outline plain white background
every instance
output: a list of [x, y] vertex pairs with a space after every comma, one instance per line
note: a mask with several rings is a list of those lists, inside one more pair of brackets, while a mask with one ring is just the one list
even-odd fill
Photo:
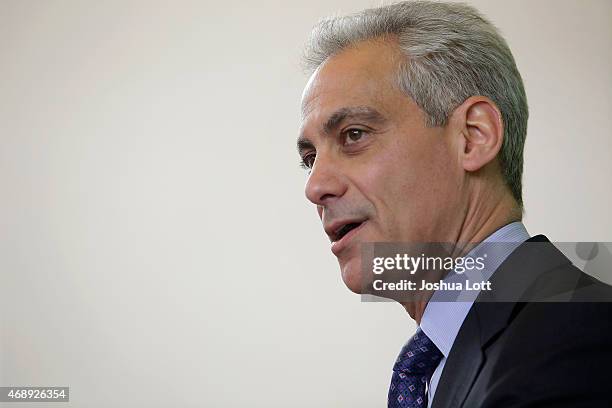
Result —
[[[384, 407], [393, 360], [416, 326], [400, 307], [391, 303], [363, 303], [345, 288], [313, 207], [304, 198], [305, 173], [299, 168], [295, 145], [299, 121], [299, 100], [306, 78], [299, 69], [300, 49], [312, 25], [324, 15], [356, 11], [379, 2], [359, 0], [280, 2], [42, 1], [0, 1], [0, 385], [71, 386], [71, 407]], [[611, 192], [612, 3], [608, 1], [481, 1], [470, 2], [491, 18], [507, 38], [525, 82], [531, 113], [526, 149], [524, 187], [527, 227], [531, 234], [544, 233], [556, 241], [612, 241]]]

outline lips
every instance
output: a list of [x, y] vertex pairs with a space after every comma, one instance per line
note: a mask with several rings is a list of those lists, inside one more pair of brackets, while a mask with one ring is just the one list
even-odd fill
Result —
[[360, 220], [346, 220], [335, 222], [325, 228], [326, 232], [332, 243], [331, 251], [337, 256], [348, 246], [352, 237], [356, 235], [366, 222], [367, 220], [362, 219]]
[[352, 223], [348, 223], [338, 229], [335, 234], [335, 238], [334, 241], [338, 241], [339, 240], [349, 232], [354, 229], [360, 226], [362, 224], [359, 222], [354, 222]]

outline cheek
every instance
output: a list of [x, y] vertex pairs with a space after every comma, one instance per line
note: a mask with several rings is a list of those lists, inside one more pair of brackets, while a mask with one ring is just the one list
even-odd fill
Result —
[[386, 231], [399, 236], [409, 223], [411, 231], [428, 229], [443, 212], [443, 208], [452, 202], [451, 197], [457, 186], [453, 173], [454, 166], [449, 147], [442, 143], [430, 143], [441, 136], [436, 134], [420, 136], [428, 140], [428, 145], [402, 142], [392, 144], [372, 157], [364, 171], [362, 179], [362, 192], [375, 207], [378, 221], [382, 223]]
[[378, 209], [404, 207], [415, 201], [414, 194], [425, 184], [423, 178], [428, 170], [424, 168], [425, 161], [420, 158], [416, 150], [411, 150], [401, 143], [393, 143], [380, 150], [370, 161], [364, 174], [363, 183], [371, 201], [376, 205]]
[[368, 236], [368, 240], [392, 241], [399, 240], [405, 223], [402, 219], [415, 211], [412, 207], [415, 203], [414, 197], [416, 188], [419, 186], [418, 175], [411, 171], [408, 165], [408, 158], [404, 156], [396, 149], [389, 148], [378, 152], [367, 161], [361, 169], [358, 187], [361, 193], [373, 208], [374, 218]]

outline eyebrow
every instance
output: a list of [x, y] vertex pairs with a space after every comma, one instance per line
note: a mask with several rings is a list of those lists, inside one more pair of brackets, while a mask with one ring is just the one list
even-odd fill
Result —
[[[323, 132], [329, 135], [335, 131], [345, 120], [360, 120], [376, 124], [384, 124], [387, 120], [382, 114], [372, 107], [366, 106], [356, 106], [354, 107], [344, 107], [337, 110], [331, 114], [322, 127]], [[300, 155], [306, 150], [315, 148], [314, 147], [313, 143], [307, 138], [302, 135], [297, 139], [297, 149]]]

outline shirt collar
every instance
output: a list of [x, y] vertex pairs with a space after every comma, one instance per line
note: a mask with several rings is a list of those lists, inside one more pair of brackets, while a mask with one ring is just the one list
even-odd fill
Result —
[[[474, 291], [468, 294], [463, 292], [459, 293], [456, 301], [443, 300], [440, 293], [436, 290], [428, 303], [421, 321], [420, 328], [433, 342], [443, 354], [447, 358], [460, 328], [474, 302], [475, 297], [478, 293]], [[522, 242], [529, 239], [529, 234], [521, 221], [508, 224], [494, 232], [469, 252], [467, 256], [475, 256], [486, 253], [487, 257], [483, 270], [478, 272], [483, 280], [488, 280], [499, 266]], [[451, 280], [458, 274], [450, 273], [443, 281]], [[494, 243], [506, 243], [501, 245], [490, 245]], [[465, 302], [460, 299], [470, 299]], [[470, 275], [470, 280], [474, 279]]]

